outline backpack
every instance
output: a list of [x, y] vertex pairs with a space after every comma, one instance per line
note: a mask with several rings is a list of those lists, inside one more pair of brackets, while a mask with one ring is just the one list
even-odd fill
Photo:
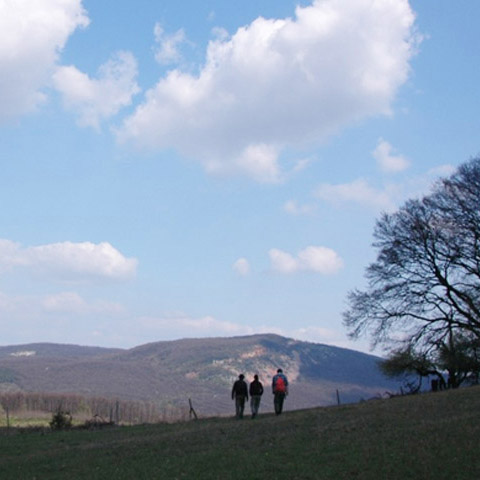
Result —
[[275, 393], [285, 393], [286, 391], [286, 386], [284, 378], [280, 376], [279, 375], [276, 379], [274, 389]]

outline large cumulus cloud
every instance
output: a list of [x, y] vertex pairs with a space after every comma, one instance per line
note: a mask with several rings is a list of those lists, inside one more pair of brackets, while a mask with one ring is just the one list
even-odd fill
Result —
[[283, 149], [288, 146], [300, 146], [321, 141], [337, 130], [364, 117], [389, 113], [397, 90], [408, 78], [410, 59], [414, 52], [417, 38], [414, 27], [414, 15], [407, 0], [316, 0], [309, 6], [296, 8], [295, 18], [277, 19], [258, 18], [229, 37], [221, 36], [209, 43], [205, 64], [196, 75], [176, 69], [172, 70], [147, 92], [144, 101], [124, 123], [119, 132], [119, 138], [150, 149], [174, 148], [185, 156], [199, 160], [209, 172], [241, 172], [261, 181], [278, 181], [282, 174], [280, 160]]
[[89, 20], [80, 0], [1, 0], [0, 5], [0, 123], [32, 111], [46, 99], [43, 90], [49, 83], [60, 53], [69, 37], [78, 28], [88, 26]]

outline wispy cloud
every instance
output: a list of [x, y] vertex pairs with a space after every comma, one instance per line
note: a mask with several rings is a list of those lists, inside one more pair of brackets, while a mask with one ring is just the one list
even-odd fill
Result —
[[162, 25], [157, 22], [154, 28], [154, 33], [156, 45], [155, 50], [155, 58], [158, 63], [166, 65], [180, 62], [182, 59], [181, 46], [187, 42], [186, 35], [184, 29], [180, 29], [171, 34], [166, 33]]
[[117, 303], [102, 301], [89, 302], [76, 292], [59, 292], [61, 293], [51, 294], [46, 296], [41, 299], [40, 303], [43, 311], [50, 313], [56, 313], [74, 315], [96, 314], [109, 315], [116, 315], [126, 312], [123, 306]]
[[307, 204], [300, 204], [294, 200], [290, 200], [285, 203], [283, 208], [285, 212], [295, 216], [306, 215], [310, 215], [314, 213], [316, 209], [316, 205], [311, 203]]
[[338, 184], [320, 184], [315, 190], [313, 194], [314, 197], [338, 207], [352, 205], [357, 205], [369, 208], [375, 211], [391, 211], [396, 209], [405, 201], [410, 198], [419, 198], [429, 193], [435, 182], [441, 177], [451, 175], [455, 169], [452, 165], [444, 165], [421, 174], [410, 176], [397, 182], [389, 182], [379, 188], [374, 187], [365, 178], [360, 178], [348, 183]]
[[[44, 296], [8, 295], [0, 291], [0, 327], [9, 332], [4, 338], [4, 343], [29, 343], [43, 341], [65, 342], [89, 345], [130, 348], [153, 341], [172, 340], [183, 338], [227, 337], [265, 333], [272, 333], [299, 340], [367, 350], [366, 346], [349, 342], [346, 338], [344, 331], [322, 326], [297, 324], [291, 328], [261, 324], [254, 325], [242, 324], [216, 318], [210, 315], [196, 317], [180, 312], [146, 316], [131, 316], [125, 308], [119, 304], [100, 300], [88, 301], [76, 292], [62, 292]], [[103, 320], [95, 322], [94, 329], [90, 321], [82, 321], [93, 315]]]
[[[92, 345], [96, 344], [97, 337], [92, 330], [92, 318], [95, 318], [95, 328], [103, 328], [111, 334], [116, 334], [118, 326], [126, 316], [127, 311], [123, 305], [114, 302], [96, 299], [86, 299], [75, 291], [59, 292], [45, 295], [19, 294], [15, 295], [0, 292], [0, 327], [4, 333], [2, 343], [34, 343], [43, 341]], [[128, 330], [123, 335], [123, 342], [128, 341]], [[116, 344], [105, 342], [104, 346], [110, 346]]]
[[310, 246], [300, 251], [296, 256], [275, 248], [270, 250], [269, 253], [272, 269], [278, 273], [289, 274], [301, 271], [309, 271], [327, 275], [337, 273], [343, 266], [343, 261], [339, 255], [332, 249], [320, 246]]
[[348, 203], [354, 203], [378, 210], [389, 210], [395, 207], [393, 197], [396, 190], [395, 186], [391, 185], [382, 189], [375, 189], [364, 179], [358, 179], [349, 183], [337, 184], [322, 184], [318, 186], [314, 193], [315, 197], [333, 204], [340, 205]]
[[154, 334], [159, 338], [176, 338], [189, 337], [228, 336], [238, 335], [250, 333], [251, 329], [246, 326], [227, 321], [218, 320], [212, 316], [192, 317], [182, 313], [173, 313], [162, 316], [146, 316], [137, 318], [135, 321], [139, 329], [143, 329], [151, 335]]

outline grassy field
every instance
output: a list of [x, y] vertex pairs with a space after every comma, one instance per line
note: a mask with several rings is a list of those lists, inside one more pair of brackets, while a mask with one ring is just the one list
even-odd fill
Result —
[[240, 421], [230, 418], [214, 418], [175, 424], [163, 424], [113, 428], [95, 431], [38, 432], [15, 430], [0, 432], [0, 476], [1, 480], [44, 479], [201, 479], [290, 479], [430, 479], [471, 480], [480, 478], [480, 457], [478, 453], [480, 401], [480, 386], [460, 390], [366, 402], [353, 405], [287, 412], [280, 416], [261, 415], [253, 421], [248, 417]]
[[[42, 426], [47, 427], [49, 426], [49, 423], [52, 417], [52, 413], [40, 412], [21, 412], [23, 413], [10, 414], [9, 418], [9, 422], [10, 426], [23, 428], [28, 427]], [[7, 425], [7, 421], [4, 410], [0, 408], [0, 428], [2, 432]]]

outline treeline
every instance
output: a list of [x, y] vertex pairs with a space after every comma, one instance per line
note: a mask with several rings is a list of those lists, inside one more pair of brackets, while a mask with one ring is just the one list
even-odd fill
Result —
[[96, 418], [100, 421], [129, 424], [168, 422], [184, 420], [188, 418], [189, 408], [170, 405], [158, 405], [151, 402], [129, 401], [99, 397], [89, 397], [73, 394], [62, 394], [27, 392], [0, 393], [0, 407], [11, 415], [19, 415], [32, 412], [51, 413], [62, 411], [80, 419]]

